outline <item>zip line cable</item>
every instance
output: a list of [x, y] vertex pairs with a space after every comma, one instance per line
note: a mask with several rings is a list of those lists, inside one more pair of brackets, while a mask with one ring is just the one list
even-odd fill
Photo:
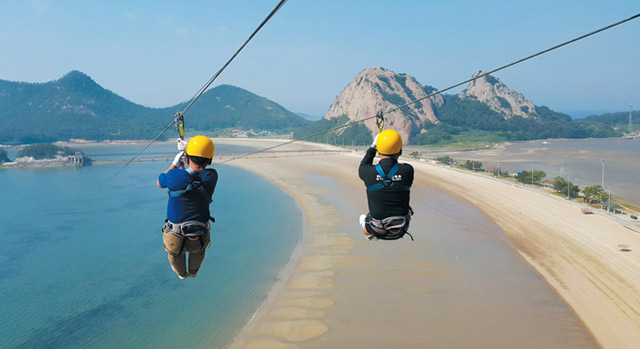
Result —
[[236, 57], [261, 29], [279, 10], [283, 7], [287, 0], [281, 0], [275, 8], [271, 12], [254, 31], [244, 43], [236, 52], [219, 70], [194, 96], [191, 101], [187, 106], [181, 113], [182, 114], [186, 113], [195, 102], [209, 87], [217, 78], [222, 72]]
[[223, 72], [245, 47], [270, 19], [283, 7], [287, 0], [281, 0], [269, 14], [252, 33], [232, 56], [208, 81], [202, 88], [200, 88], [183, 111], [176, 113], [176, 116], [173, 122], [169, 124], [166, 128], [159, 133], [150, 141], [132, 158], [107, 180], [108, 183], [112, 179], [137, 158], [152, 144], [171, 127], [176, 124], [178, 119], [182, 117], [191, 107], [196, 101], [210, 86], [218, 77]]
[[[406, 107], [410, 105], [437, 95], [496, 72], [500, 71], [523, 62], [544, 54], [583, 39], [612, 28], [640, 17], [640, 13], [633, 16], [589, 33], [567, 41], [526, 57], [481, 74], [477, 76], [446, 88], [432, 93], [426, 96], [409, 102], [403, 105], [382, 112], [382, 114], [390, 113]], [[223, 164], [238, 159], [264, 152], [275, 148], [311, 138], [315, 136], [337, 130], [362, 122], [379, 117], [379, 113], [373, 116], [358, 120], [349, 122], [341, 126], [336, 127], [323, 131], [318, 132], [304, 137], [276, 145], [260, 150], [235, 157], [216, 164]]]

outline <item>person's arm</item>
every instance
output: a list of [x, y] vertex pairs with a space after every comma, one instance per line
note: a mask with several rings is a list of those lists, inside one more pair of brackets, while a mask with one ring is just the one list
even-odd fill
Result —
[[[173, 161], [169, 168], [162, 173], [165, 174], [169, 172], [170, 170], [181, 167], [183, 163], [184, 152], [182, 151], [175, 156]], [[159, 188], [166, 188], [166, 186], [162, 186], [160, 183], [159, 178], [156, 183]]]
[[376, 148], [370, 148], [368, 149], [367, 149], [366, 153], [361, 162], [359, 168], [359, 177], [364, 180], [364, 172], [367, 167], [372, 166], [376, 153], [377, 153]]
[[367, 167], [372, 165], [377, 152], [377, 145], [376, 147], [378, 135], [377, 134], [374, 138], [370, 148], [368, 148], [360, 164], [359, 169], [359, 177], [364, 180], [364, 176], [363, 169]]

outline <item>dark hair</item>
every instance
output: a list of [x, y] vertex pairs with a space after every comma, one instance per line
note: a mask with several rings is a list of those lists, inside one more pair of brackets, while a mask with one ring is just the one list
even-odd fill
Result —
[[207, 165], [211, 164], [211, 159], [205, 158], [204, 157], [192, 156], [188, 155], [189, 160], [197, 165], [202, 167], [206, 167]]

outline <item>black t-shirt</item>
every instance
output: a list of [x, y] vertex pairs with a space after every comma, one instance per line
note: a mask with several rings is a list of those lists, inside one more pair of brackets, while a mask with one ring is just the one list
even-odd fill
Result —
[[[384, 187], [380, 189], [367, 191], [368, 206], [370, 215], [376, 219], [383, 219], [392, 216], [404, 216], [408, 214], [410, 197], [410, 191], [402, 188], [412, 186], [414, 175], [414, 170], [412, 166], [408, 164], [399, 164], [399, 168], [393, 177], [394, 185], [390, 187]], [[369, 148], [361, 162], [359, 168], [359, 176], [364, 182], [367, 187], [376, 184], [381, 183], [383, 179], [379, 175], [373, 163], [376, 153], [376, 148]], [[398, 161], [392, 158], [385, 158], [378, 161], [384, 173], [388, 174], [391, 169]]]

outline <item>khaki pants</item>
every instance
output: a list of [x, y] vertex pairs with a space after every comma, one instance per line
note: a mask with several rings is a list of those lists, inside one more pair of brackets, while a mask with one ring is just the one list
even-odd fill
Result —
[[[210, 232], [206, 230], [205, 234], [194, 240], [169, 232], [163, 232], [163, 241], [165, 250], [168, 252], [168, 258], [173, 270], [182, 278], [189, 276], [195, 276], [201, 265], [205, 256], [205, 252], [210, 242]], [[187, 271], [186, 255], [187, 251], [189, 253], [188, 264], [188, 269]]]

